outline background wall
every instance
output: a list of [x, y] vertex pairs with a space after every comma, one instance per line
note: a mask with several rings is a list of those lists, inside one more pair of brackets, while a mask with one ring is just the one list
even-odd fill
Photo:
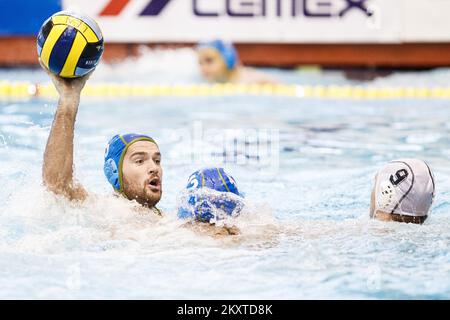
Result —
[[36, 64], [35, 37], [41, 24], [53, 13], [62, 9], [82, 11], [98, 21], [107, 43], [105, 59], [110, 61], [137, 54], [139, 44], [171, 46], [176, 45], [191, 45], [200, 40], [218, 38], [236, 42], [243, 62], [256, 65], [294, 66], [300, 64], [319, 64], [329, 66], [433, 67], [450, 65], [450, 0], [61, 0], [28, 0], [1, 0], [0, 5], [0, 65]]

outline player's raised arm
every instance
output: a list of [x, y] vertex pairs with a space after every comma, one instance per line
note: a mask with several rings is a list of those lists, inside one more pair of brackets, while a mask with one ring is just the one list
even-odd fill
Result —
[[42, 174], [44, 184], [48, 189], [56, 194], [65, 196], [71, 200], [82, 200], [86, 198], [87, 194], [84, 188], [74, 181], [73, 172], [73, 153], [74, 129], [76, 117], [80, 100], [80, 94], [89, 76], [67, 80], [48, 72], [59, 94], [59, 98], [58, 105], [50, 133], [45, 150], [44, 157]]
[[59, 100], [53, 123], [44, 154], [43, 171], [43, 181], [47, 188], [57, 194], [65, 196], [72, 200], [83, 200], [87, 194], [83, 188], [74, 182], [73, 175], [73, 151], [74, 127], [82, 90], [90, 74], [94, 70], [101, 58], [104, 50], [102, 33], [96, 22], [91, 18], [83, 14], [69, 11], [62, 11], [54, 14], [43, 23], [37, 38], [37, 49], [40, 63], [52, 80], [59, 94]]

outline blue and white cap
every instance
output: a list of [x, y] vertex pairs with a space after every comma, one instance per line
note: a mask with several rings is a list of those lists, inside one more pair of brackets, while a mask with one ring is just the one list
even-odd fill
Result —
[[194, 218], [201, 221], [209, 222], [213, 219], [219, 220], [225, 216], [238, 216], [243, 207], [243, 195], [239, 192], [234, 178], [226, 173], [223, 168], [206, 168], [197, 171], [190, 175], [186, 188], [188, 195], [185, 200], [180, 206], [178, 213], [179, 218]]
[[105, 151], [104, 168], [104, 173], [108, 181], [113, 187], [116, 192], [123, 193], [123, 181], [122, 172], [123, 160], [127, 150], [129, 146], [138, 141], [149, 141], [156, 144], [154, 139], [146, 135], [131, 133], [127, 134], [121, 135], [116, 135], [109, 141]]

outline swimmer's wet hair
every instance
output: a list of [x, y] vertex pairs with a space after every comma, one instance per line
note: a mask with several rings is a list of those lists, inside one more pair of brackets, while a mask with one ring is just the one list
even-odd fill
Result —
[[393, 221], [399, 222], [410, 223], [419, 224], [423, 224], [427, 218], [428, 217], [427, 215], [423, 216], [412, 216], [397, 214], [393, 213], [395, 214], [390, 214], [391, 217]]

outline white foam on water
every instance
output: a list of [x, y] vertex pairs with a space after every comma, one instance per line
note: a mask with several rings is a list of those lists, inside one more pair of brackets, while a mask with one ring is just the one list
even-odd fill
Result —
[[[23, 186], [9, 197], [0, 217], [3, 222], [0, 227], [2, 236], [0, 246], [2, 252], [17, 252], [41, 254], [62, 254], [71, 252], [119, 250], [124, 252], [138, 248], [137, 255], [147, 251], [170, 249], [174, 243], [199, 244], [206, 242], [213, 246], [217, 244], [213, 237], [205, 237], [201, 232], [197, 234], [189, 229], [183, 227], [185, 221], [176, 218], [176, 213], [167, 212], [161, 219], [151, 211], [142, 207], [134, 201], [129, 201], [124, 198], [113, 195], [92, 195], [84, 203], [71, 202], [64, 198], [46, 191], [44, 187], [34, 183]], [[236, 225], [239, 229], [242, 237], [250, 238], [257, 228], [267, 225], [271, 226], [275, 221], [269, 208], [263, 206], [253, 205], [247, 200], [245, 208], [238, 219], [227, 221], [227, 225]], [[259, 236], [264, 236], [264, 230], [260, 230]]]
[[92, 76], [92, 81], [100, 81], [127, 82], [136, 83], [140, 82], [161, 83], [184, 83], [201, 82], [200, 74], [198, 69], [196, 52], [192, 49], [187, 48], [175, 49], [151, 49], [143, 46], [139, 48], [139, 55], [135, 57], [129, 57], [119, 62], [105, 63], [100, 63]]

